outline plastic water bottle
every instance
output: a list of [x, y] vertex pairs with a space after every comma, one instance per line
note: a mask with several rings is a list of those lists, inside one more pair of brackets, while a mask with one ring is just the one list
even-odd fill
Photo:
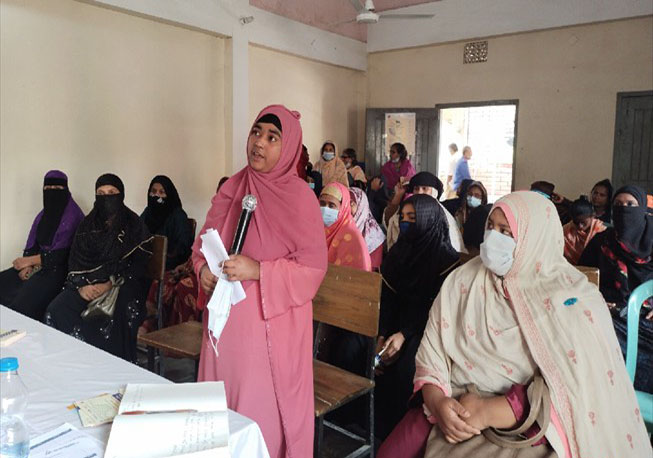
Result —
[[18, 359], [14, 357], [0, 358], [0, 458], [24, 458], [29, 456], [29, 437], [27, 428], [24, 422], [24, 415], [26, 411], [28, 394], [25, 386], [18, 374]]

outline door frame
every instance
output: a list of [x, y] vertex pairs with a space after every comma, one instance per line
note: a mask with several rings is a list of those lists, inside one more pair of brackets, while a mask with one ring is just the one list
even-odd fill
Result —
[[[437, 104], [435, 105], [436, 111], [436, 156], [439, 160], [440, 153], [439, 149], [440, 143], [440, 109], [475, 107], [484, 106], [509, 105], [515, 105], [514, 135], [513, 148], [513, 160], [511, 184], [511, 191], [515, 191], [515, 181], [517, 160], [516, 153], [517, 149], [518, 129], [519, 105], [519, 99], [498, 99], [500, 100], [460, 102]], [[439, 168], [437, 161], [435, 166]]]

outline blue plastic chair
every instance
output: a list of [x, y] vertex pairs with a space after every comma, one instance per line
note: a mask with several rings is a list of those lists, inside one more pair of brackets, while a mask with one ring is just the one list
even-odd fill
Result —
[[[631, 293], [628, 303], [627, 326], [627, 339], [626, 366], [630, 379], [634, 382], [636, 370], [640, 313], [643, 303], [649, 298], [653, 296], [653, 279], [647, 281], [639, 286]], [[641, 413], [649, 433], [653, 433], [653, 394], [635, 390]]]

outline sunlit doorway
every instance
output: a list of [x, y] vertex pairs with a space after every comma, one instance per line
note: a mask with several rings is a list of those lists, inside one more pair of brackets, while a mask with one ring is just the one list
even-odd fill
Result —
[[448, 148], [451, 143], [456, 144], [458, 148], [457, 158], [461, 155], [464, 146], [471, 146], [473, 155], [468, 165], [472, 179], [482, 182], [488, 192], [489, 202], [493, 202], [502, 196], [511, 192], [513, 188], [513, 169], [517, 129], [517, 120], [518, 100], [504, 101], [437, 105], [438, 115], [438, 177], [446, 184], [452, 158]]

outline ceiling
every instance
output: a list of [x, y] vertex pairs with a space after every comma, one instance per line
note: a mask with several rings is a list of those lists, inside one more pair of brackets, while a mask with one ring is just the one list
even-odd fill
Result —
[[[335, 25], [340, 23], [354, 19], [356, 15], [356, 11], [349, 0], [249, 0], [250, 5], [267, 11], [305, 24], [364, 42], [367, 42], [367, 26], [354, 23]], [[425, 0], [373, 0], [377, 12], [434, 2]]]

